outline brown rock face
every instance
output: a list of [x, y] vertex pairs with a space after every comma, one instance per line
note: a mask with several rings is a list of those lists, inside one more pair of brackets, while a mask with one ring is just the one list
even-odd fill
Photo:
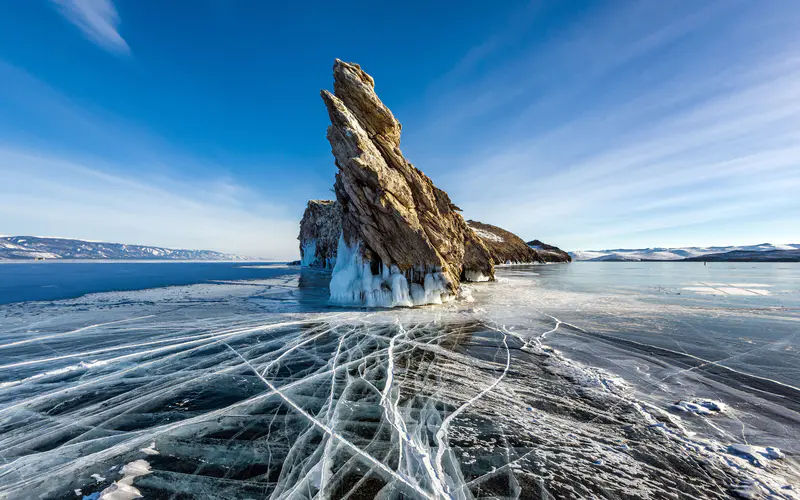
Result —
[[527, 244], [534, 249], [544, 262], [571, 262], [572, 260], [568, 253], [555, 246], [546, 244], [537, 239], [529, 242]]
[[[374, 80], [356, 64], [346, 63], [337, 59], [334, 65], [334, 93], [323, 90], [321, 95], [327, 107], [331, 123], [327, 135], [339, 170], [335, 185], [337, 200], [341, 206], [343, 243], [350, 249], [358, 249], [359, 257], [370, 266], [373, 275], [385, 273], [382, 268], [390, 269], [392, 274], [403, 274], [409, 282], [424, 285], [425, 276], [434, 272], [448, 294], [455, 294], [460, 280], [479, 276], [483, 279], [494, 279], [493, 263], [487, 247], [469, 228], [445, 192], [435, 187], [429, 178], [405, 159], [399, 147], [401, 125], [374, 92]], [[337, 273], [335, 269], [332, 281], [332, 296]]]
[[332, 268], [335, 264], [338, 240], [341, 233], [341, 216], [339, 204], [335, 201], [327, 200], [310, 200], [304, 213], [300, 226], [300, 233], [298, 237], [300, 243], [301, 265], [308, 267]]
[[467, 223], [482, 240], [488, 249], [493, 259], [496, 264], [502, 264], [511, 263], [515, 264], [522, 263], [543, 263], [545, 262], [540, 255], [520, 238], [516, 235], [499, 227], [470, 220]]

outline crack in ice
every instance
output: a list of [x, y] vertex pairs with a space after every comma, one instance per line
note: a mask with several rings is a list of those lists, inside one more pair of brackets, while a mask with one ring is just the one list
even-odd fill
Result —
[[404, 477], [391, 469], [368, 453], [362, 450], [329, 427], [318, 420], [304, 410], [280, 390], [262, 376], [254, 366], [235, 349], [225, 342], [224, 344], [230, 349], [253, 371], [270, 390], [279, 396], [300, 414], [333, 438], [336, 439], [372, 464], [391, 476], [408, 486], [424, 497], [429, 499], [434, 500], [432, 496]]

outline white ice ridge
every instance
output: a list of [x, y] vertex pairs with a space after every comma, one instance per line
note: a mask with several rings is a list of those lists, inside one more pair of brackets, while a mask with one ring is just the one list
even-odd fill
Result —
[[141, 316], [103, 323], [92, 324], [77, 329], [59, 333], [41, 336], [37, 336], [32, 338], [4, 344], [0, 344], [0, 349], [19, 346], [24, 344], [33, 343], [38, 343], [50, 339], [83, 332], [100, 327], [148, 319], [154, 317], [154, 315], [144, 315], [146, 316]]
[[296, 411], [304, 417], [310, 422], [322, 430], [332, 438], [340, 442], [365, 460], [406, 485], [425, 498], [433, 499], [429, 494], [403, 476], [398, 474], [386, 465], [368, 453], [361, 449], [307, 412], [291, 399], [286, 396], [282, 391], [267, 380], [261, 375], [255, 367], [235, 349], [225, 342], [225, 345], [239, 357], [273, 393], [278, 395]]
[[335, 305], [363, 305], [369, 307], [410, 307], [418, 305], [439, 304], [454, 300], [447, 287], [447, 279], [440, 269], [432, 269], [419, 266], [411, 272], [423, 277], [423, 285], [413, 282], [409, 284], [405, 274], [395, 265], [388, 266], [382, 263], [378, 274], [373, 275], [370, 262], [363, 259], [359, 242], [351, 247], [345, 242], [344, 237], [340, 235], [337, 251], [337, 257], [330, 284], [330, 302]]
[[[387, 353], [386, 383], [381, 395], [381, 405], [384, 409], [386, 419], [397, 432], [400, 440], [398, 448], [398, 464], [405, 464], [408, 470], [421, 470], [426, 476], [437, 496], [443, 498], [453, 498], [446, 492], [449, 488], [445, 483], [445, 478], [441, 464], [441, 458], [437, 453], [438, 467], [434, 468], [427, 447], [427, 438], [424, 443], [420, 436], [410, 434], [399, 408], [400, 390], [394, 386], [394, 351], [398, 338], [406, 336], [406, 330], [398, 320], [398, 333], [391, 338]], [[437, 433], [437, 443], [442, 447], [442, 443]], [[397, 393], [395, 398], [391, 397], [393, 391]]]
[[[301, 324], [305, 321], [299, 321], [262, 325], [245, 329], [234, 329], [227, 331], [177, 337], [112, 347], [46, 358], [42, 358], [1, 365], [0, 368], [5, 369], [38, 364], [79, 357], [87, 357], [110, 352], [123, 351], [129, 351], [135, 348], [168, 343], [168, 346], [143, 351], [135, 352], [114, 358], [88, 363], [82, 362], [80, 366], [86, 368], [98, 363], [106, 364], [122, 360], [174, 349], [190, 345], [203, 344], [207, 342], [260, 331], [296, 324]], [[8, 409], [4, 407], [1, 411]]]

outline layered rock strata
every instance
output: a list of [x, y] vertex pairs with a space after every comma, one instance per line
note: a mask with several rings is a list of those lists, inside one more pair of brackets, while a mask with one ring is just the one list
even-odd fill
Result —
[[508, 231], [496, 226], [475, 221], [469, 220], [467, 223], [472, 230], [480, 237], [488, 249], [492, 258], [496, 264], [508, 264], [541, 263], [545, 262], [540, 255], [523, 240], [516, 235]]
[[336, 261], [336, 252], [342, 225], [341, 221], [340, 206], [336, 201], [328, 200], [310, 200], [301, 221], [299, 235], [301, 259], [300, 264], [305, 267], [334, 268]]
[[331, 302], [339, 304], [363, 304], [371, 306], [406, 306], [447, 301], [456, 295], [461, 280], [489, 280], [494, 278], [493, 262], [489, 251], [483, 242], [468, 226], [445, 192], [435, 187], [429, 178], [405, 159], [399, 147], [401, 125], [375, 93], [373, 79], [356, 64], [346, 63], [337, 59], [334, 65], [334, 92], [321, 91], [331, 122], [327, 134], [338, 169], [335, 186], [337, 200], [341, 207], [342, 234], [338, 244], [336, 264], [331, 281]]

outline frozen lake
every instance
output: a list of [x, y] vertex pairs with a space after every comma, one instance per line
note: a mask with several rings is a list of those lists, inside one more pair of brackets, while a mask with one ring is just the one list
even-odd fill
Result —
[[800, 438], [800, 371], [797, 355], [800, 314], [800, 264], [584, 263], [499, 268], [498, 282], [468, 285], [474, 300], [412, 309], [374, 310], [337, 308], [326, 305], [328, 273], [276, 265], [255, 266], [238, 263], [4, 263], [0, 272], [0, 498], [354, 498], [728, 498], [733, 494], [755, 498], [798, 498]]

